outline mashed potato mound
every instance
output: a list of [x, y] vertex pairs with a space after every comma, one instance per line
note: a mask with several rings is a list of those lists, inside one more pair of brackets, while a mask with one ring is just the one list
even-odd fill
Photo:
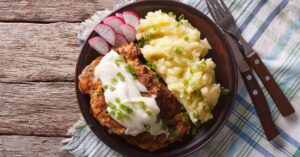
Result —
[[205, 59], [203, 58], [211, 47], [206, 38], [202, 40], [200, 38], [201, 33], [186, 20], [181, 15], [176, 21], [176, 16], [171, 13], [165, 13], [161, 11], [157, 11], [153, 12], [149, 12], [145, 18], [140, 20], [140, 24], [137, 30], [137, 39], [144, 44], [141, 50], [147, 61], [153, 64], [152, 66], [156, 67], [156, 71], [165, 81], [170, 90], [184, 106], [188, 113], [191, 120], [195, 123], [199, 121], [202, 123], [212, 118], [214, 116], [210, 113], [217, 103], [220, 95], [220, 85], [215, 83], [215, 71], [214, 73], [215, 63], [210, 59]]

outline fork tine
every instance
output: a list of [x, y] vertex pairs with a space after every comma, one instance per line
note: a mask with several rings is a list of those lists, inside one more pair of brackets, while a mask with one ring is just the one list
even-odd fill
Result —
[[[219, 0], [212, 0], [212, 1], [216, 7], [216, 9], [220, 12], [222, 16], [225, 16], [226, 15], [226, 11], [223, 6], [221, 6], [219, 2], [217, 1]], [[222, 0], [220, 0], [221, 2], [222, 4]]]
[[221, 1], [221, 4], [225, 10], [227, 14], [230, 14], [230, 12], [228, 8], [224, 2], [223, 0], [219, 0]]
[[217, 21], [217, 19], [216, 15], [215, 15], [213, 10], [215, 9], [212, 9], [210, 2], [210, 0], [206, 0], [206, 2], [208, 9], [212, 16], [215, 21]]

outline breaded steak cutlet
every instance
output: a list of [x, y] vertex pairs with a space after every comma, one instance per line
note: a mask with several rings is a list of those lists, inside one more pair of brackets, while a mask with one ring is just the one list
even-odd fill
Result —
[[141, 63], [140, 59], [141, 55], [140, 49], [135, 44], [131, 43], [131, 44], [115, 49], [120, 55], [124, 57], [126, 63], [132, 67], [135, 71], [137, 80], [141, 82], [149, 91], [141, 93], [145, 97], [156, 95], [156, 101], [160, 109], [160, 117], [168, 128], [170, 135], [163, 134], [156, 136], [151, 135], [147, 132], [144, 132], [136, 136], [131, 136], [125, 135], [126, 128], [114, 120], [106, 111], [106, 106], [103, 87], [102, 86], [101, 81], [94, 77], [94, 72], [95, 68], [101, 60], [103, 56], [97, 58], [89, 65], [85, 68], [79, 78], [79, 88], [82, 93], [89, 94], [91, 98], [90, 101], [90, 106], [91, 112], [95, 118], [99, 121], [101, 125], [106, 127], [110, 133], [116, 134], [123, 137], [130, 143], [148, 151], [155, 151], [164, 147], [176, 141], [180, 141], [183, 137], [189, 133], [191, 123], [189, 119], [185, 119], [185, 113], [180, 110], [181, 105], [176, 98], [171, 93], [164, 84], [159, 81], [155, 72], [145, 65]]

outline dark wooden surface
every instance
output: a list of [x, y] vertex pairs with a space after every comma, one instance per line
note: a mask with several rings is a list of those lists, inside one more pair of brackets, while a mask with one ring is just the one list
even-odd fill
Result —
[[76, 60], [80, 50], [80, 46], [76, 36], [76, 26], [83, 20], [99, 10], [113, 7], [115, 0], [71, 0], [67, 1], [57, 0], [0, 0], [0, 102], [0, 157], [29, 156], [72, 156], [67, 152], [62, 149], [61, 140], [67, 136], [67, 129], [78, 120], [80, 113], [75, 96], [74, 87], [74, 76]]

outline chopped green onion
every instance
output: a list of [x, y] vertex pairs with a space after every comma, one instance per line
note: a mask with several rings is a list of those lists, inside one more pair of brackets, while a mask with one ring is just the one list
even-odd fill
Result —
[[193, 118], [198, 119], [198, 113], [194, 112], [193, 113]]
[[129, 65], [126, 65], [125, 67], [126, 71], [130, 73], [133, 77], [133, 78], [136, 77], [136, 73], [134, 69]]
[[146, 114], [151, 117], [152, 116], [152, 112], [148, 110], [147, 109]]
[[156, 71], [156, 65], [151, 62], [147, 62], [146, 65], [151, 69], [154, 71]]
[[146, 108], [146, 106], [144, 102], [142, 101], [138, 102], [138, 103], [141, 109], [142, 108], [144, 111]]
[[118, 72], [117, 74], [117, 78], [118, 76], [121, 81], [125, 81], [125, 78], [121, 72]]
[[121, 109], [130, 114], [133, 112], [133, 109], [130, 107], [123, 104], [121, 104], [120, 107]]
[[125, 114], [123, 114], [123, 117], [126, 119], [130, 119], [130, 116]]
[[190, 69], [190, 74], [192, 75], [197, 71], [191, 68]]
[[111, 81], [113, 84], [117, 83], [117, 79], [116, 78], [112, 78]]
[[117, 118], [118, 120], [122, 120], [123, 118], [123, 113], [119, 110], [115, 113], [117, 114]]
[[180, 21], [185, 19], [183, 18], [185, 18], [183, 14], [181, 14], [178, 19]]
[[120, 58], [115, 59], [115, 64], [118, 66], [120, 66], [120, 63], [124, 62], [124, 58], [122, 57], [118, 57]]
[[187, 37], [184, 38], [185, 41], [189, 41], [189, 38]]
[[143, 48], [145, 44], [145, 41], [142, 37], [139, 41], [138, 39], [138, 46], [141, 48]]
[[189, 120], [189, 118], [188, 113], [184, 113], [182, 116], [182, 121], [183, 123], [187, 123]]
[[174, 16], [174, 12], [170, 12], [172, 11], [168, 12], [169, 17], [170, 16]]
[[202, 94], [201, 90], [198, 90], [194, 92], [191, 98], [193, 102], [194, 101], [197, 99], [202, 99], [203, 97], [202, 98]]
[[172, 56], [168, 58], [167, 61], [172, 62], [174, 61], [174, 57]]
[[110, 89], [111, 91], [115, 91], [115, 87], [111, 86]]
[[132, 76], [132, 77], [133, 80], [137, 80], [137, 77], [136, 76]]
[[120, 98], [116, 97], [115, 100], [118, 104], [119, 103], [121, 102], [120, 99]]
[[112, 102], [108, 102], [107, 104], [108, 108], [109, 106], [110, 108], [115, 110], [116, 108], [116, 107]]
[[197, 64], [197, 68], [200, 69], [201, 69], [205, 68], [207, 64], [206, 63], [205, 61], [201, 61], [201, 63], [199, 64]]
[[144, 127], [145, 127], [146, 131], [150, 131], [151, 127], [151, 125], [147, 124], [145, 124]]
[[222, 86], [221, 87], [221, 94], [226, 96], [230, 94], [232, 92], [230, 90]]
[[107, 90], [105, 89], [108, 89], [108, 87], [109, 86], [105, 85], [104, 84], [103, 89]]
[[114, 117], [115, 113], [114, 111], [110, 111], [109, 113], [112, 117], [113, 115]]
[[183, 82], [184, 86], [188, 86], [189, 82], [186, 78]]
[[195, 136], [197, 132], [197, 128], [192, 128], [191, 133], [194, 137]]
[[185, 96], [189, 95], [188, 94], [188, 93], [185, 89], [183, 92], [184, 97]]
[[180, 132], [176, 130], [173, 130], [170, 132], [171, 136], [177, 137], [181, 135], [181, 132]]
[[172, 47], [173, 53], [174, 51], [176, 55], [182, 55], [182, 50], [176, 47]]

